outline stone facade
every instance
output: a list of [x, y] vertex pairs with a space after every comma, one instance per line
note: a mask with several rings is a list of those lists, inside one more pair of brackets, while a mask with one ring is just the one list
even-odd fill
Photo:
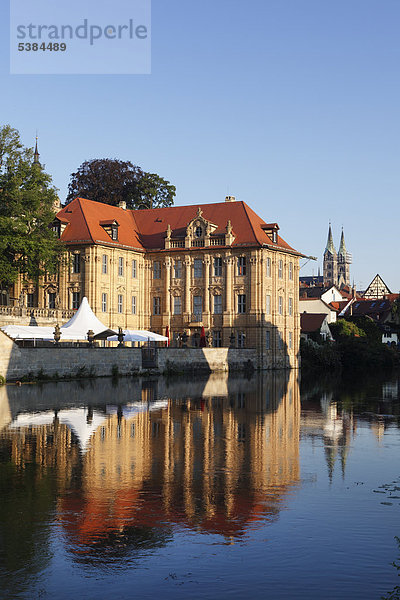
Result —
[[[109, 328], [145, 329], [164, 334], [167, 328], [173, 345], [178, 345], [180, 336], [187, 334], [190, 346], [198, 346], [203, 326], [207, 337], [207, 344], [216, 347], [257, 349], [260, 363], [270, 367], [297, 367], [300, 335], [298, 302], [299, 254], [277, 235], [278, 224], [267, 225], [243, 203], [236, 202], [230, 197], [226, 203], [188, 207], [133, 211], [107, 206], [107, 219], [102, 220], [104, 205], [81, 199], [75, 200], [58, 214], [58, 232], [67, 245], [67, 256], [58, 278], [45, 283], [39, 291], [26, 290], [32, 302], [36, 297], [38, 306], [43, 308], [54, 306], [70, 310], [76, 309], [84, 295], [100, 320]], [[153, 242], [151, 233], [143, 232], [146, 219], [164, 232]], [[88, 232], [81, 223], [79, 209], [86, 221]], [[14, 297], [24, 296], [22, 287]]]

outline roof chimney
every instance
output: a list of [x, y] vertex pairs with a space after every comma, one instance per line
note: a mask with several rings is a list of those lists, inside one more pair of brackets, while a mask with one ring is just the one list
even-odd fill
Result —
[[225, 198], [225, 202], [235, 202], [236, 199], [235, 196], [226, 196]]
[[122, 210], [126, 210], [127, 206], [126, 201], [122, 201], [122, 200], [118, 202], [118, 207], [124, 209]]

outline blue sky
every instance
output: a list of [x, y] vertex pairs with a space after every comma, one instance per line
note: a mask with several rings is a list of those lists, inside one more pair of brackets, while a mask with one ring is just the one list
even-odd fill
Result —
[[[33, 145], [37, 128], [41, 158], [64, 200], [70, 175], [85, 159], [107, 157], [130, 160], [146, 170], [156, 172], [177, 186], [177, 205], [222, 201], [228, 192], [245, 201], [267, 221], [278, 221], [284, 238], [303, 253], [322, 257], [330, 219], [337, 247], [343, 224], [348, 249], [353, 255], [352, 276], [361, 290], [379, 272], [393, 292], [400, 291], [399, 209], [400, 5], [398, 0], [250, 0], [152, 1], [152, 75], [9, 75], [9, 8], [3, 1], [0, 11], [0, 124], [8, 123], [20, 130], [24, 144]], [[305, 275], [318, 270], [317, 263], [309, 263], [300, 271]]]

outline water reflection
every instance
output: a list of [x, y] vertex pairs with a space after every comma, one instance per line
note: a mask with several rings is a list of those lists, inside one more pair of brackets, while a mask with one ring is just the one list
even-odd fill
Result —
[[[38, 488], [50, 480], [42, 517], [50, 523], [55, 510], [55, 519], [64, 533], [67, 549], [78, 562], [142, 557], [142, 552], [168, 543], [175, 529], [181, 527], [205, 534], [217, 534], [228, 543], [243, 536], [258, 524], [275, 519], [284, 505], [286, 492], [299, 480], [299, 440], [300, 402], [297, 375], [278, 373], [265, 378], [233, 379], [216, 375], [189, 385], [182, 381], [171, 383], [164, 380], [123, 381], [116, 387], [108, 380], [85, 385], [67, 384], [2, 388], [0, 400], [2, 466], [7, 465], [11, 476], [23, 482], [22, 488], [16, 491], [23, 512], [36, 512], [28, 500], [41, 493]], [[14, 488], [9, 481], [5, 483], [11, 511], [15, 501]], [[11, 514], [5, 514], [1, 526], [7, 529]], [[24, 493], [34, 480], [34, 484], [24, 502]], [[22, 551], [19, 559], [25, 564], [26, 557]], [[37, 558], [43, 568], [43, 556]]]
[[[352, 557], [361, 552], [365, 577], [374, 570], [362, 554], [371, 536], [371, 561], [375, 561], [380, 539], [394, 538], [389, 519], [386, 532], [379, 509], [398, 509], [375, 491], [390, 479], [380, 481], [382, 464], [389, 465], [398, 454], [400, 414], [398, 378], [357, 382], [303, 382], [301, 410], [297, 374], [273, 373], [242, 380], [216, 375], [195, 382], [124, 378], [116, 384], [109, 380], [0, 388], [0, 577], [0, 589], [6, 597], [32, 597], [47, 585], [49, 597], [59, 597], [61, 583], [48, 583], [60, 565], [66, 574], [71, 564], [78, 591], [107, 575], [110, 587], [123, 570], [126, 577], [145, 571], [150, 560], [167, 564], [174, 552], [180, 566], [187, 548], [194, 547], [192, 561], [197, 561], [199, 544], [204, 550], [198, 563], [213, 568], [207, 557], [219, 553], [213, 584], [225, 568], [226, 581], [245, 581], [250, 588], [256, 584], [262, 598], [269, 578], [273, 597], [293, 597], [303, 577], [304, 598], [317, 597], [321, 587], [317, 581], [314, 596], [307, 590], [310, 555], [320, 565], [310, 576], [328, 571], [324, 556], [341, 561], [341, 577], [351, 563], [342, 551], [339, 538], [348, 536], [346, 544], [353, 544]], [[369, 477], [373, 460], [379, 476], [372, 492], [354, 482], [356, 448], [360, 448], [357, 466]], [[277, 586], [286, 587], [289, 543], [293, 549], [289, 563], [295, 587], [275, 595]], [[247, 566], [236, 574], [229, 561], [239, 547]], [[340, 598], [336, 564], [330, 584]], [[110, 597], [99, 582], [92, 596]], [[152, 597], [152, 577], [141, 580]], [[264, 556], [274, 568], [267, 572], [260, 566]], [[384, 449], [389, 459], [381, 463], [376, 448]], [[341, 587], [346, 590], [353, 580], [351, 571]], [[380, 558], [389, 570], [392, 556]], [[300, 447], [304, 472], [300, 480]], [[352, 464], [353, 479], [346, 473]], [[367, 507], [363, 518], [359, 506]], [[208, 597], [214, 597], [208, 583]], [[373, 537], [371, 523], [377, 526]], [[283, 520], [282, 511], [290, 507]]]

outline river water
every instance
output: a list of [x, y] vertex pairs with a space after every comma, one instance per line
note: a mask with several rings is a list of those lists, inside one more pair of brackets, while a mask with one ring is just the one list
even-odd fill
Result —
[[297, 372], [255, 375], [249, 379], [215, 375], [194, 381], [155, 379], [100, 380], [1, 387], [0, 392], [0, 598], [102, 599], [169, 598], [378, 599], [390, 593], [400, 581], [393, 563], [399, 559], [400, 549], [394, 536], [400, 536], [400, 414], [398, 375], [350, 381], [299, 381]]

